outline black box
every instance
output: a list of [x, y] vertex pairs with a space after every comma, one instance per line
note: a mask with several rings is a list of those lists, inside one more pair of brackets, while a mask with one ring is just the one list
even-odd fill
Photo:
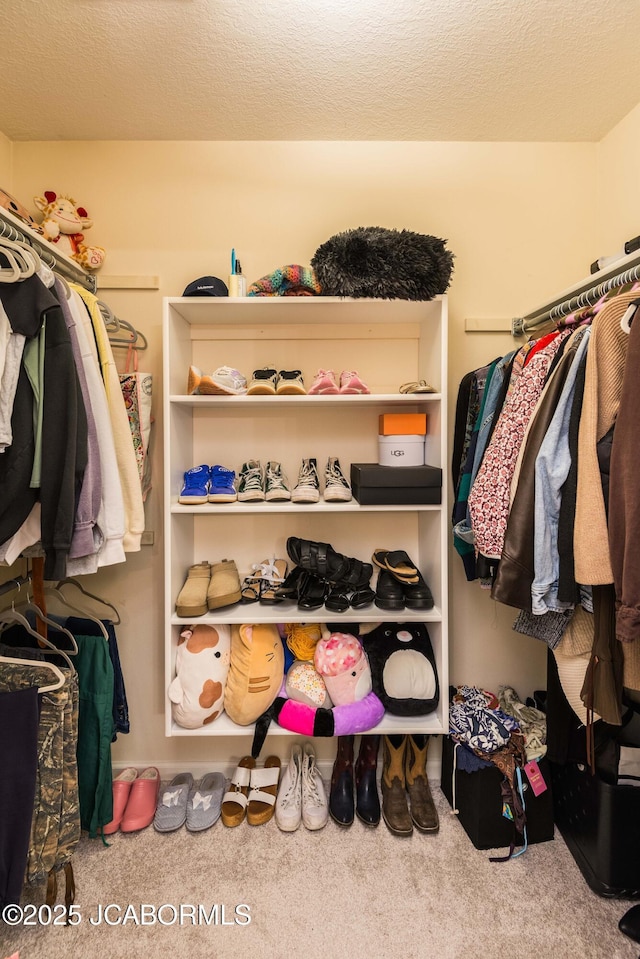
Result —
[[588, 766], [577, 763], [558, 764], [551, 763], [554, 799], [555, 822], [590, 888], [600, 895], [619, 898], [640, 898], [640, 787], [629, 785], [615, 785], [604, 781], [597, 772], [592, 776]]
[[354, 497], [361, 505], [437, 505], [441, 503], [442, 472], [440, 468], [428, 466], [398, 467], [381, 466], [377, 464], [351, 464], [351, 484]]
[[[490, 849], [508, 847], [513, 840], [518, 845], [523, 845], [523, 838], [515, 832], [514, 824], [502, 815], [502, 803], [501, 786], [504, 776], [496, 766], [471, 773], [456, 769], [455, 800], [459, 813], [458, 818], [476, 849]], [[554, 836], [553, 805], [551, 787], [551, 774], [549, 762], [543, 757], [539, 762], [539, 768], [548, 788], [536, 798], [530, 788], [524, 789], [527, 837], [529, 844], [552, 840]], [[453, 786], [452, 782], [454, 743], [450, 736], [444, 736], [442, 749], [441, 790], [453, 808]], [[528, 785], [524, 771], [522, 783]]]

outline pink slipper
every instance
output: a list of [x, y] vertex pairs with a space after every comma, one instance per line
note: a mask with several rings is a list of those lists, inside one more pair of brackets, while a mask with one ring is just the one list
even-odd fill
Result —
[[337, 394], [339, 391], [335, 378], [334, 371], [320, 369], [317, 373], [314, 382], [308, 391], [308, 395], [329, 394]]
[[339, 392], [342, 394], [370, 394], [369, 388], [360, 378], [357, 371], [345, 371], [341, 372], [340, 381], [340, 387]]
[[126, 808], [120, 826], [121, 832], [131, 832], [143, 829], [150, 825], [154, 818], [160, 786], [160, 774], [157, 768], [149, 767], [142, 771], [136, 780], [132, 783]]
[[133, 767], [127, 767], [113, 779], [113, 820], [103, 827], [103, 835], [109, 835], [115, 833], [120, 827], [126, 806], [129, 799], [131, 788], [138, 775], [137, 770]]

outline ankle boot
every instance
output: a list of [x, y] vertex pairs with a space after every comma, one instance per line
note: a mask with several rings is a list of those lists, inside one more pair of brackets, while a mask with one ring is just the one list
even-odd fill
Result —
[[331, 816], [336, 823], [343, 826], [350, 826], [354, 819], [354, 770], [353, 766], [354, 744], [354, 735], [337, 737], [337, 752], [332, 774], [330, 791], [329, 808]]
[[427, 776], [426, 767], [428, 745], [429, 737], [424, 735], [408, 735], [407, 740], [407, 745], [405, 757], [405, 780], [410, 802], [412, 821], [419, 830], [430, 833], [439, 832], [439, 819], [432, 796]]
[[382, 815], [387, 826], [392, 833], [403, 836], [411, 835], [413, 829], [408, 807], [405, 786], [405, 773], [404, 768], [407, 736], [383, 736], [383, 770], [381, 779], [382, 799]]
[[361, 736], [359, 753], [355, 768], [356, 796], [356, 814], [365, 825], [376, 826], [380, 823], [380, 806], [376, 782], [377, 764], [380, 736], [376, 735]]

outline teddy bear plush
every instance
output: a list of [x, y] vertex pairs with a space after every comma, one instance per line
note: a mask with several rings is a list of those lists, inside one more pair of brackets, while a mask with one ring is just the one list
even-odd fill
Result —
[[193, 729], [213, 722], [223, 711], [225, 689], [230, 665], [231, 628], [227, 625], [214, 626], [199, 624], [185, 628], [180, 634], [176, 657], [176, 675], [169, 686], [168, 693], [172, 706], [173, 719], [180, 726]]
[[107, 253], [102, 247], [85, 245], [83, 230], [87, 230], [93, 226], [93, 222], [89, 217], [84, 207], [77, 205], [74, 199], [67, 195], [59, 195], [52, 191], [45, 191], [44, 195], [34, 197], [34, 203], [43, 215], [41, 226], [44, 237], [77, 262], [84, 269], [95, 271], [101, 267]]

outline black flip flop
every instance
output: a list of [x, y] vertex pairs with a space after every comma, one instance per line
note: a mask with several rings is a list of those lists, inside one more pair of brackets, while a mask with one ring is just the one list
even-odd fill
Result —
[[388, 571], [398, 579], [404, 583], [418, 583], [419, 572], [406, 552], [402, 550], [397, 550], [375, 549], [372, 558], [373, 562], [382, 569]]

